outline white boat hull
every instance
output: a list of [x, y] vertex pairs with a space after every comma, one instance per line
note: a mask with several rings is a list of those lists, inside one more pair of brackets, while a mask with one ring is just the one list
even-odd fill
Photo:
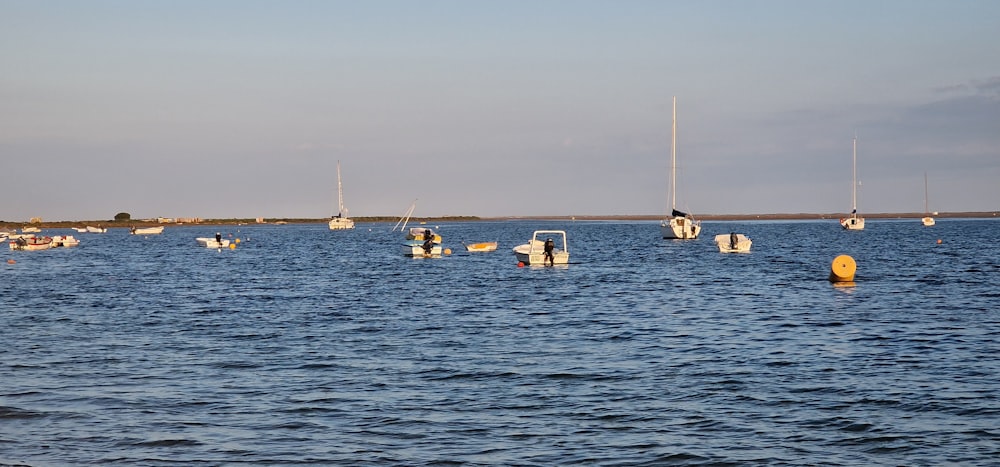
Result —
[[52, 247], [69, 247], [78, 246], [80, 242], [79, 240], [74, 238], [73, 236], [62, 235], [52, 237]]
[[840, 224], [844, 229], [849, 230], [864, 230], [865, 224], [865, 219], [862, 217], [849, 217], [847, 218], [840, 219]]
[[469, 244], [464, 244], [468, 252], [489, 252], [496, 251], [498, 246], [498, 242], [481, 242], [477, 243]]
[[922, 225], [927, 226], [932, 226], [936, 223], [934, 218], [932, 217], [925, 217], [921, 219]]
[[[519, 263], [529, 265], [568, 264], [570, 255], [568, 249], [568, 244], [565, 231], [544, 230], [534, 231], [532, 238], [528, 243], [516, 246], [512, 250]], [[544, 250], [545, 241], [540, 239], [545, 237], [552, 238], [560, 237], [562, 241], [561, 248], [554, 248], [552, 252], [552, 259], [551, 264], [547, 259]], [[553, 240], [554, 244], [558, 244]]]
[[718, 247], [720, 252], [725, 253], [749, 253], [752, 245], [752, 240], [742, 234], [735, 234], [735, 238], [733, 238], [733, 234], [721, 234], [715, 236], [714, 240]]
[[87, 232], [92, 233], [106, 233], [108, 228], [87, 226], [86, 228]]
[[334, 217], [328, 222], [328, 226], [329, 230], [345, 230], [354, 229], [355, 225], [354, 221], [348, 218], [342, 217]]
[[423, 242], [419, 241], [410, 241], [403, 244], [401, 249], [404, 256], [415, 257], [426, 257], [441, 256], [443, 251], [441, 244], [433, 244], [429, 252], [424, 249]]
[[163, 233], [164, 227], [162, 226], [157, 226], [155, 227], [139, 228], [135, 228], [131, 230], [131, 234], [138, 235], [154, 235]]
[[9, 242], [9, 247], [11, 250], [32, 251], [45, 250], [52, 247], [52, 238], [48, 237], [21, 237]]
[[701, 229], [700, 223], [691, 219], [683, 217], [674, 217], [670, 219], [661, 221], [661, 234], [663, 239], [695, 239], [699, 236]]
[[206, 238], [197, 238], [195, 239], [198, 244], [204, 247], [212, 249], [222, 248], [226, 248], [230, 245], [230, 241], [227, 239], [223, 239], [220, 241], [218, 241], [214, 238], [208, 237]]

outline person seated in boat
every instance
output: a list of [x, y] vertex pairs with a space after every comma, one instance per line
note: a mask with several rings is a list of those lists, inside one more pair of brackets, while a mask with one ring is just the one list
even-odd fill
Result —
[[730, 237], [730, 249], [734, 250], [737, 249], [738, 241], [738, 237], [736, 233], [735, 232], [731, 232]]
[[554, 265], [554, 242], [552, 238], [547, 238], [545, 242], [543, 247], [544, 255], [543, 264], [547, 261], [550, 265]]
[[424, 250], [425, 254], [430, 255], [432, 251], [433, 247], [433, 235], [430, 229], [426, 229], [423, 234], [424, 242], [422, 246]]

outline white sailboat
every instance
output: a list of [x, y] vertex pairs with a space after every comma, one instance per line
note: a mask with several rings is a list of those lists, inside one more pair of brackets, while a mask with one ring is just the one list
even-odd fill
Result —
[[843, 228], [847, 230], [864, 230], [865, 219], [857, 214], [857, 203], [856, 190], [858, 184], [856, 174], [856, 154], [857, 138], [855, 137], [853, 141], [852, 191], [852, 211], [849, 217], [840, 219], [840, 223]]
[[925, 216], [920, 220], [924, 226], [931, 226], [935, 225], [935, 219], [932, 217], [928, 207], [928, 183], [927, 174], [925, 171]]
[[340, 165], [340, 161], [338, 160], [337, 165], [338, 199], [338, 214], [329, 221], [328, 225], [330, 230], [339, 230], [354, 229], [355, 227], [354, 221], [346, 216], [346, 209], [344, 208], [343, 199], [341, 178]]
[[671, 192], [670, 196], [671, 212], [672, 218], [661, 220], [661, 234], [663, 239], [696, 239], [700, 233], [701, 229], [700, 222], [694, 220], [692, 215], [676, 210], [676, 135], [677, 129], [676, 106], [676, 96], [673, 99], [673, 117], [671, 151]]

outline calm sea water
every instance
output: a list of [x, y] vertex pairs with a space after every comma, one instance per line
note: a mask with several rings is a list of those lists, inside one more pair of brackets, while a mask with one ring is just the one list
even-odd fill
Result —
[[[1000, 220], [944, 220], [929, 229], [915, 221], [872, 220], [864, 232], [844, 232], [834, 221], [705, 223], [702, 238], [692, 241], [663, 241], [654, 222], [448, 222], [436, 226], [453, 254], [439, 259], [411, 259], [399, 254], [401, 235], [386, 224], [362, 224], [354, 231], [330, 232], [325, 225], [239, 226], [221, 231], [242, 241], [236, 250], [199, 249], [193, 238], [214, 235], [218, 227], [174, 227], [160, 236], [138, 237], [118, 229], [105, 234], [74, 234], [83, 244], [72, 249], [0, 254], [0, 464], [43, 466], [82, 465], [670, 465], [996, 465], [1000, 447]], [[541, 228], [567, 230], [572, 262], [566, 267], [518, 267], [510, 249]], [[858, 264], [855, 288], [834, 287], [826, 280], [833, 257], [849, 253]], [[719, 254], [710, 239], [730, 230], [747, 234], [755, 241], [749, 255]], [[466, 254], [460, 242], [500, 241], [497, 252]]]

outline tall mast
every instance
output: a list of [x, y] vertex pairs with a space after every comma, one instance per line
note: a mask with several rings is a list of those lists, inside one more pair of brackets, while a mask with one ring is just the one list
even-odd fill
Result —
[[671, 187], [672, 191], [670, 196], [671, 200], [671, 217], [676, 206], [676, 139], [677, 126], [676, 107], [676, 96], [673, 96], [673, 116], [672, 131], [671, 154]]
[[852, 214], [855, 214], [857, 209], [856, 196], [857, 179], [856, 178], [856, 147], [857, 137], [855, 136], [853, 143], [853, 153], [852, 176]]
[[925, 213], [929, 213], [928, 198], [928, 183], [927, 174], [925, 171]]
[[337, 170], [338, 192], [338, 217], [342, 217], [344, 210], [343, 201], [342, 188], [340, 168], [340, 162], [338, 159], [337, 166]]

